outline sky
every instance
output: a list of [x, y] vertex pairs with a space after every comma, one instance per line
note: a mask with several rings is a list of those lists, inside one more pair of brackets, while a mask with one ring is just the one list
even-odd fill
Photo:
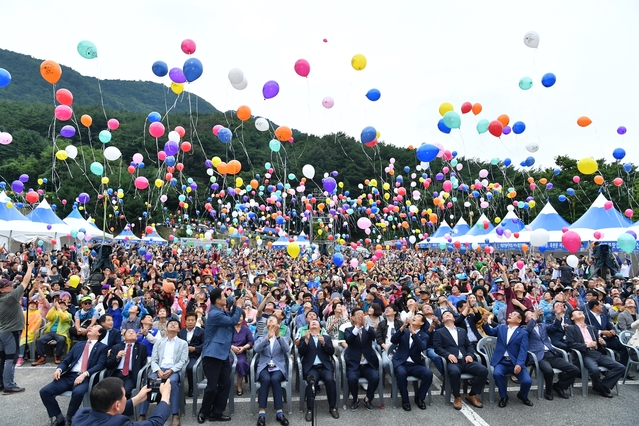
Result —
[[[0, 47], [42, 59], [52, 59], [83, 74], [104, 79], [145, 80], [170, 85], [169, 77], [155, 77], [150, 68], [157, 59], [179, 68], [189, 57], [180, 50], [182, 39], [192, 39], [198, 47], [193, 55], [203, 63], [204, 74], [187, 88], [224, 112], [247, 104], [254, 114], [305, 132], [320, 135], [343, 132], [358, 139], [364, 126], [375, 126], [383, 142], [402, 147], [438, 142], [464, 156], [485, 160], [511, 158], [515, 165], [532, 155], [536, 166], [552, 167], [555, 155], [568, 155], [578, 159], [587, 156], [612, 160], [613, 148], [622, 147], [628, 152], [625, 161], [638, 163], [639, 153], [637, 111], [639, 63], [635, 25], [639, 17], [639, 2], [632, 0], [600, 1], [575, 0], [522, 2], [506, 1], [343, 1], [177, 1], [151, 0], [95, 2], [64, 0], [52, 2], [25, 0], [2, 4], [3, 28]], [[463, 114], [461, 128], [447, 135], [438, 131], [439, 105], [449, 101], [459, 113], [463, 102], [482, 103], [482, 114]], [[524, 134], [495, 137], [487, 133], [479, 136], [475, 123], [480, 119], [494, 120], [503, 113], [513, 121], [522, 121], [528, 126]], [[75, 48], [81, 40], [90, 40], [98, 47], [98, 59], [82, 59]], [[228, 71], [240, 67], [248, 81], [248, 87], [240, 92], [230, 85]], [[279, 82], [280, 92], [274, 99], [263, 100], [262, 85], [270, 79]], [[539, 48], [531, 49], [522, 42], [525, 33], [532, 30], [540, 34]], [[305, 58], [312, 68], [305, 79], [294, 72], [294, 62]], [[367, 68], [358, 72], [351, 67], [351, 58], [360, 52], [367, 58]], [[541, 77], [550, 71], [556, 75], [557, 82], [551, 89], [541, 86]], [[533, 88], [524, 92], [517, 84], [522, 77], [533, 78]], [[378, 102], [370, 102], [364, 95], [373, 87], [382, 92]], [[584, 129], [576, 124], [580, 115], [590, 117], [593, 123]], [[329, 95], [336, 103], [330, 110], [322, 107], [322, 100]], [[537, 153], [528, 152], [525, 147], [533, 142], [539, 145]], [[620, 125], [629, 129], [623, 137], [616, 133]], [[10, 72], [12, 64], [0, 64]]]

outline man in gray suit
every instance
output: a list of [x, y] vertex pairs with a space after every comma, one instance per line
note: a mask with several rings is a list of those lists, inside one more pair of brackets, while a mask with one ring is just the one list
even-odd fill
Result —
[[628, 298], [625, 302], [624, 308], [618, 315], [617, 320], [617, 324], [618, 328], [622, 331], [631, 330], [631, 324], [637, 319], [636, 310], [636, 306], [635, 302], [632, 298]]
[[[170, 319], [167, 324], [167, 336], [154, 345], [151, 361], [151, 372], [148, 378], [159, 378], [163, 380], [170, 380], [171, 384], [171, 393], [170, 397], [171, 409], [173, 416], [172, 426], [180, 426], [180, 403], [181, 405], [180, 392], [181, 384], [179, 383], [181, 370], [185, 369], [189, 361], [188, 354], [188, 346], [187, 342], [177, 337], [181, 325], [177, 319]], [[140, 417], [146, 420], [146, 415], [149, 405], [148, 401], [143, 401], [140, 406]]]

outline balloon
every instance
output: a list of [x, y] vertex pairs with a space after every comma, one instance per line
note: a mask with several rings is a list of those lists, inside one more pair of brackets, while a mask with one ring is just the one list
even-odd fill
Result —
[[303, 166], [302, 171], [303, 175], [307, 178], [309, 179], [313, 179], [315, 175], [315, 170], [313, 166], [309, 164], [307, 164]]
[[[624, 126], [620, 126], [619, 128], [618, 126], [617, 133], [620, 135], [624, 135], [627, 131], [626, 127]], [[1, 88], [1, 84], [0, 86]]]
[[442, 117], [448, 112], [454, 110], [454, 108], [452, 104], [448, 102], [443, 102], [439, 107], [439, 112]]
[[323, 179], [322, 180], [324, 190], [330, 193], [332, 193], [336, 188], [336, 182], [334, 178], [330, 177]]
[[269, 129], [269, 125], [268, 121], [264, 118], [260, 118], [262, 117], [255, 119], [255, 125], [256, 129], [262, 132], [270, 130]]
[[75, 159], [78, 153], [78, 151], [76, 147], [72, 145], [68, 145], [64, 150], [70, 159]]
[[477, 103], [473, 104], [472, 110], [474, 114], [474, 115], [478, 115], [482, 110], [483, 108], [481, 104], [480, 103]]
[[299, 255], [301, 251], [300, 247], [298, 243], [292, 242], [294, 243], [289, 243], [287, 247], [287, 252], [291, 257], [295, 258]]
[[232, 133], [229, 129], [222, 127], [222, 128], [218, 130], [218, 135], [217, 135], [220, 141], [224, 143], [228, 143], [231, 141], [232, 137]]
[[444, 114], [443, 119], [444, 123], [448, 128], [452, 129], [456, 129], [460, 128], [461, 122], [461, 120], [460, 115], [453, 111], [449, 111]]
[[623, 251], [627, 253], [631, 253], [635, 250], [636, 244], [636, 240], [631, 234], [627, 233], [622, 233], [617, 240], [617, 244], [619, 248]]
[[60, 66], [57, 62], [50, 60], [45, 60], [40, 66], [40, 72], [43, 78], [48, 82], [52, 84], [56, 84], [60, 79], [62, 74], [62, 70]]
[[88, 128], [89, 127], [92, 125], [92, 120], [91, 116], [85, 114], [81, 116], [81, 122], [84, 126]]
[[512, 127], [513, 133], [518, 134], [520, 134], [524, 132], [526, 128], [526, 124], [520, 121], [518, 121], [514, 123]]
[[[185, 61], [183, 68], [183, 73], [185, 78], [187, 82], [192, 82], [198, 79], [202, 75], [203, 71], [203, 66], [200, 60], [196, 58], [190, 58]], [[176, 83], [183, 83], [180, 81], [176, 81]]]
[[539, 247], [544, 246], [548, 243], [550, 236], [548, 230], [541, 228], [532, 231], [530, 238], [530, 242], [532, 246]]
[[417, 159], [423, 162], [429, 162], [435, 159], [439, 153], [440, 149], [437, 146], [429, 144], [423, 144], [417, 148], [416, 153]]
[[234, 68], [230, 70], [228, 74], [228, 78], [231, 84], [241, 84], [244, 79], [244, 75], [242, 70], [238, 68]]
[[180, 149], [184, 152], [190, 152], [192, 148], [191, 142], [185, 141], [180, 145]]
[[111, 161], [115, 161], [121, 157], [121, 152], [117, 147], [113, 146], [110, 146], [104, 149], [104, 156], [107, 160]]
[[494, 136], [499, 138], [502, 134], [503, 130], [503, 125], [500, 121], [496, 120], [492, 121], [491, 121], [488, 127], [488, 131]]
[[236, 84], [231, 83], [233, 87], [238, 90], [243, 90], [247, 87], [248, 83], [246, 79], [243, 79], [240, 83]]
[[276, 96], [279, 92], [279, 85], [276, 81], [270, 80], [264, 84], [262, 91], [264, 99], [270, 99]]
[[567, 256], [566, 261], [569, 266], [573, 268], [577, 268], [579, 264], [579, 259], [574, 254], [570, 254], [572, 255]]
[[152, 67], [152, 71], [155, 75], [159, 77], [163, 77], [167, 75], [168, 71], [168, 66], [165, 62], [161, 61], [157, 61], [153, 63]]
[[165, 132], [165, 128], [163, 124], [161, 122], [157, 121], [150, 124], [149, 128], [149, 132], [151, 136], [158, 138], [163, 136]]
[[295, 72], [299, 75], [303, 77], [307, 77], [309, 75], [310, 71], [310, 65], [307, 60], [303, 59], [300, 59], [295, 62], [294, 67]]
[[366, 229], [371, 227], [372, 226], [372, 222], [367, 218], [366, 217], [362, 217], [358, 219], [357, 224], [358, 228], [362, 229]]
[[371, 142], [375, 139], [376, 139], [377, 132], [375, 128], [371, 126], [367, 126], [362, 130], [361, 135], [361, 142], [363, 143], [367, 143]]
[[277, 138], [279, 141], [284, 142], [288, 141], [292, 136], [292, 131], [289, 127], [285, 126], [281, 126], [276, 129], [275, 134]]
[[80, 282], [80, 277], [77, 275], [73, 275], [69, 277], [69, 285], [74, 288], [77, 288]]
[[107, 130], [101, 130], [98, 136], [100, 141], [104, 144], [105, 144], [111, 141], [112, 137], [111, 132], [110, 132]]
[[586, 127], [592, 123], [592, 121], [589, 117], [583, 116], [578, 118], [577, 123], [580, 127]]
[[19, 193], [23, 192], [24, 188], [24, 185], [22, 181], [16, 180], [17, 181], [13, 181], [11, 187], [14, 192]]
[[169, 76], [172, 82], [179, 83], [185, 83], [187, 80], [184, 74], [184, 72], [181, 68], [173, 67], [169, 72]]
[[93, 59], [97, 57], [97, 48], [93, 42], [86, 40], [84, 40], [78, 43], [77, 49], [78, 53], [84, 58], [89, 59]]
[[237, 160], [232, 160], [228, 162], [227, 167], [227, 173], [233, 175], [238, 174], [241, 170], [241, 163]]
[[73, 102], [73, 96], [71, 92], [68, 90], [63, 88], [56, 91], [56, 99], [60, 104], [64, 105], [71, 106]]
[[541, 81], [543, 86], [547, 88], [552, 87], [556, 82], [556, 76], [552, 73], [548, 73], [543, 76]]
[[461, 110], [462, 114], [465, 114], [471, 111], [472, 109], [472, 104], [469, 102], [464, 102], [462, 105]]
[[519, 83], [519, 87], [523, 90], [529, 90], [533, 85], [533, 80], [529, 77], [524, 77], [520, 79]]
[[71, 108], [67, 105], [59, 105], [55, 108], [54, 113], [55, 117], [59, 120], [64, 121], [68, 120], [72, 117], [73, 113]]
[[331, 97], [328, 96], [323, 99], [322, 104], [325, 108], [329, 109], [333, 107], [334, 105], [334, 99]]
[[539, 44], [539, 36], [537, 32], [533, 31], [528, 31], [524, 36], [523, 40], [525, 45], [528, 47], [533, 48], [537, 48]]
[[351, 62], [352, 67], [356, 70], [359, 71], [363, 70], [366, 66], [367, 65], [367, 61], [366, 57], [362, 54], [357, 54], [352, 57]]
[[0, 132], [0, 144], [3, 145], [7, 145], [11, 143], [13, 139], [12, 140], [12, 135], [6, 132]]
[[580, 250], [581, 246], [581, 237], [576, 232], [572, 231], [568, 231], [562, 234], [562, 243], [565, 248], [570, 252], [574, 254]]
[[238, 108], [236, 115], [242, 121], [247, 121], [251, 116], [251, 110], [248, 106], [244, 105], [243, 105]]
[[190, 39], [186, 39], [182, 41], [181, 45], [181, 49], [184, 53], [189, 55], [193, 54], [196, 50], [196, 45], [194, 41]]
[[366, 96], [369, 100], [373, 101], [376, 101], [380, 99], [381, 95], [380, 91], [378, 89], [372, 88], [374, 89], [370, 89], [366, 94]]
[[501, 114], [497, 119], [504, 127], [508, 125], [510, 121], [509, 116], [505, 114]]
[[340, 267], [344, 262], [344, 258], [343, 254], [338, 252], [333, 255], [333, 259], [332, 259], [335, 266]]
[[538, 143], [534, 142], [531, 142], [525, 146], [526, 150], [533, 153], [538, 151], [539, 150], [539, 146]]
[[107, 123], [107, 126], [109, 130], [117, 130], [119, 127], [119, 121], [116, 119], [109, 119]]
[[274, 139], [269, 142], [269, 149], [270, 147], [271, 151], [276, 152], [276, 153], [280, 151], [281, 147], [281, 142], [275, 139]]
[[5, 69], [4, 68], [0, 68], [0, 88], [2, 87], [6, 87], [11, 81], [11, 74]]
[[92, 173], [98, 176], [101, 176], [104, 172], [104, 168], [102, 164], [98, 162], [94, 162], [90, 164], [90, 169]]
[[146, 177], [142, 176], [140, 176], [136, 178], [134, 182], [135, 187], [139, 190], [143, 190], [149, 187], [149, 183]]
[[598, 164], [593, 158], [589, 157], [585, 157], [578, 161], [577, 166], [578, 170], [583, 174], [588, 175], [594, 174], [598, 169]]
[[75, 135], [76, 131], [74, 127], [70, 125], [66, 125], [62, 127], [60, 131], [60, 135], [64, 137], [69, 138], [73, 137]]
[[484, 119], [482, 119], [477, 123], [476, 128], [479, 134], [482, 134], [488, 131], [489, 125], [490, 124], [488, 120]]
[[438, 121], [437, 126], [440, 131], [445, 134], [449, 134], [451, 132], [451, 128], [450, 128], [447, 126], [446, 125], [443, 119], [443, 118]]
[[613, 152], [613, 157], [617, 160], [622, 160], [626, 155], [626, 151], [622, 148], [616, 148]]
[[182, 93], [184, 89], [184, 85], [185, 84], [172, 82], [170, 86], [172, 91], [176, 94], [178, 95]]

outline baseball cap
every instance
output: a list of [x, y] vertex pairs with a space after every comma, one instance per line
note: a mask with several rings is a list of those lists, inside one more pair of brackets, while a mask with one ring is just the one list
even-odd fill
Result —
[[12, 282], [5, 278], [1, 278], [3, 279], [0, 279], [0, 288], [12, 287]]

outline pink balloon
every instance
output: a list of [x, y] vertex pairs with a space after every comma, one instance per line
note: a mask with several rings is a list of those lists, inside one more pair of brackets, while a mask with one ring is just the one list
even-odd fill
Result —
[[333, 107], [334, 105], [334, 100], [332, 97], [328, 97], [328, 96], [323, 99], [322, 104], [325, 108], [329, 109]]
[[107, 126], [109, 130], [115, 130], [119, 128], [119, 121], [116, 119], [109, 119], [107, 123]]
[[579, 183], [580, 181], [580, 177], [578, 176], [574, 176], [573, 178], [573, 182], [575, 183]]
[[437, 158], [441, 158], [442, 157], [444, 153], [444, 149], [443, 144], [442, 144], [439, 142], [434, 142], [433, 145], [440, 149], [437, 155]]
[[179, 134], [180, 138], [183, 138], [185, 135], [185, 129], [181, 126], [176, 126], [174, 130]]
[[212, 133], [216, 136], [218, 136], [218, 133], [221, 128], [223, 128], [223, 126], [218, 124], [219, 125], [215, 125], [212, 129]]
[[138, 190], [142, 190], [146, 189], [149, 185], [149, 183], [146, 177], [142, 176], [138, 177], [137, 177], [134, 182], [135, 186]]
[[443, 188], [445, 192], [449, 192], [452, 190], [453, 186], [452, 182], [450, 180], [446, 180], [443, 184]]
[[55, 109], [55, 116], [58, 120], [65, 121], [70, 119], [73, 113], [71, 107], [70, 107], [66, 105], [58, 105]]
[[150, 124], [149, 128], [149, 132], [151, 136], [158, 138], [163, 136], [165, 132], [165, 128], [163, 124], [160, 122], [155, 122]]
[[629, 219], [630, 218], [632, 217], [634, 213], [632, 209], [627, 209], [624, 211], [625, 217], [626, 215]]
[[143, 155], [139, 153], [137, 153], [133, 155], [132, 160], [137, 164], [139, 164], [143, 162]]
[[190, 39], [185, 39], [181, 44], [181, 48], [184, 53], [189, 55], [193, 54], [196, 50], [196, 45], [194, 41]]
[[602, 236], [602, 233], [599, 231], [595, 231], [593, 235], [596, 240], [600, 240]]
[[580, 235], [575, 232], [569, 230], [562, 235], [562, 243], [567, 250], [573, 254], [577, 253], [580, 250], [582, 241]]
[[524, 266], [524, 262], [520, 260], [516, 262], [516, 265], [519, 270], [522, 270]]
[[613, 207], [613, 203], [610, 201], [606, 201], [604, 204], [604, 206], [605, 210], [609, 210]]
[[299, 75], [303, 77], [307, 77], [309, 75], [310, 71], [310, 65], [307, 60], [303, 59], [300, 59], [296, 61], [294, 66], [295, 72]]
[[159, 151], [158, 154], [158, 158], [160, 161], [164, 161], [166, 158], [166, 153], [163, 151]]

